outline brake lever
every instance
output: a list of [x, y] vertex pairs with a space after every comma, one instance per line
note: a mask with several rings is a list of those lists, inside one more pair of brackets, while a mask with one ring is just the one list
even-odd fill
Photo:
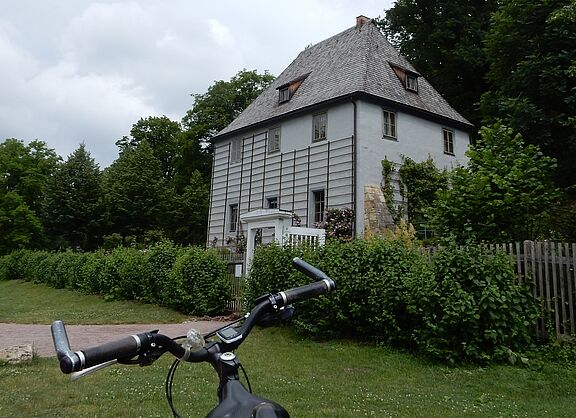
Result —
[[72, 381], [76, 381], [81, 378], [87, 375], [91, 374], [104, 368], [118, 363], [118, 360], [110, 360], [110, 361], [93, 366], [80, 371], [71, 373], [71, 379]]

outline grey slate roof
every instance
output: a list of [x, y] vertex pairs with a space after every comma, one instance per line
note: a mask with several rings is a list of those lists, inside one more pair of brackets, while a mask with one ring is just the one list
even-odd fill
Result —
[[[418, 74], [408, 61], [397, 52], [371, 21], [359, 28], [355, 26], [325, 40], [304, 50], [236, 119], [220, 132], [217, 137], [317, 104], [347, 96], [354, 93], [365, 93], [381, 99], [392, 101], [417, 110], [447, 118], [472, 127], [470, 123], [454, 109], [447, 102], [422, 76], [418, 77], [418, 94], [406, 90], [390, 65], [391, 63]], [[309, 73], [290, 101], [278, 105], [278, 87], [286, 84], [308, 73]]]

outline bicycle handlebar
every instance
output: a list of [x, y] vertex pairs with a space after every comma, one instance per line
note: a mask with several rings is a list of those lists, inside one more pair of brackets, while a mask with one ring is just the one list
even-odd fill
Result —
[[[63, 321], [54, 321], [51, 328], [53, 340], [60, 366], [61, 371], [66, 374], [81, 371], [114, 360], [130, 359], [136, 356], [147, 352], [152, 348], [157, 348], [169, 352], [183, 361], [194, 362], [208, 361], [211, 353], [205, 348], [193, 352], [184, 348], [169, 337], [155, 332], [148, 332], [137, 334], [80, 351], [73, 352], [70, 348], [69, 340]], [[331, 292], [335, 287], [335, 282], [320, 270], [312, 266], [299, 258], [293, 258], [294, 267], [315, 280], [315, 282], [272, 295], [255, 306], [247, 317], [240, 334], [241, 338], [230, 344], [221, 343], [226, 350], [234, 350], [243, 342], [260, 316], [272, 309], [278, 309], [293, 303]], [[216, 347], [217, 352], [220, 347]]]

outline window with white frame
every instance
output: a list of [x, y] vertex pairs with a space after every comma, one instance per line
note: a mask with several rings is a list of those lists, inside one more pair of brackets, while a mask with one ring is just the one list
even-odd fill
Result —
[[443, 139], [444, 153], [450, 155], [454, 155], [454, 132], [451, 130], [443, 128], [442, 131], [443, 135]]
[[318, 141], [326, 139], [327, 123], [327, 113], [323, 113], [317, 114], [313, 116], [313, 141]]
[[280, 127], [276, 127], [271, 129], [270, 129], [268, 133], [268, 154], [280, 151], [280, 147], [281, 133]]
[[232, 163], [236, 163], [241, 161], [242, 155], [242, 139], [238, 138], [232, 140], [231, 145], [230, 156], [230, 160]]
[[318, 190], [313, 192], [313, 220], [315, 224], [318, 224], [324, 222], [325, 216], [325, 190]]
[[239, 209], [238, 204], [233, 204], [229, 206], [229, 231], [232, 232], [236, 232], [238, 227], [239, 211]]
[[391, 111], [387, 110], [383, 110], [383, 135], [384, 137], [396, 139], [397, 138], [396, 123], [396, 112]]

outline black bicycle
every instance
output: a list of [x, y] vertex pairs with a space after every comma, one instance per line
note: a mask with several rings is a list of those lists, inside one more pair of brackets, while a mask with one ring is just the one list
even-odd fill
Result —
[[61, 371], [72, 376], [73, 380], [113, 364], [136, 364], [142, 366], [150, 365], [167, 351], [177, 357], [169, 371], [166, 380], [166, 398], [175, 418], [180, 416], [174, 408], [172, 396], [173, 377], [180, 362], [209, 362], [219, 376], [219, 383], [217, 391], [218, 405], [208, 413], [207, 418], [282, 418], [289, 417], [288, 413], [279, 403], [253, 395], [247, 378], [248, 389], [240, 382], [239, 369], [245, 372], [234, 352], [248, 336], [254, 325], [272, 325], [292, 316], [294, 309], [292, 303], [329, 293], [335, 288], [335, 282], [320, 270], [298, 258], [293, 258], [294, 267], [315, 280], [313, 283], [274, 294], [265, 295], [255, 300], [255, 307], [242, 318], [209, 334], [202, 336], [192, 330], [186, 336], [171, 338], [153, 331], [133, 335], [116, 341], [79, 351], [71, 351], [65, 327], [63, 321], [55, 321], [51, 326], [52, 335]]

